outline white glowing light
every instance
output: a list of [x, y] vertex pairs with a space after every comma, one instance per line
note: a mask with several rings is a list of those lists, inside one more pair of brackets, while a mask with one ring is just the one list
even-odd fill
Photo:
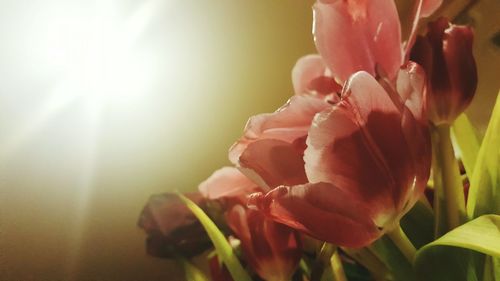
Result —
[[83, 127], [79, 129], [79, 139], [84, 141], [81, 177], [81, 184], [73, 187], [77, 203], [73, 210], [75, 214], [72, 238], [68, 245], [69, 253], [65, 270], [69, 280], [73, 279], [78, 269], [79, 257], [88, 209], [89, 200], [92, 196], [96, 160], [98, 152], [98, 141], [102, 112], [108, 105], [135, 105], [145, 102], [152, 83], [155, 59], [154, 55], [136, 44], [139, 37], [147, 27], [154, 13], [158, 8], [159, 1], [146, 1], [132, 14], [125, 17], [118, 15], [120, 1], [104, 0], [97, 1], [83, 9], [70, 3], [61, 3], [61, 7], [51, 6], [43, 7], [36, 21], [44, 24], [40, 27], [34, 27], [34, 34], [26, 34], [27, 37], [35, 37], [37, 42], [42, 42], [39, 46], [21, 46], [29, 55], [25, 63], [35, 64], [39, 77], [49, 77], [57, 81], [45, 99], [24, 124], [19, 124], [14, 132], [0, 142], [0, 161], [7, 162], [20, 146], [31, 139], [51, 121], [70, 105], [76, 105], [83, 109], [84, 119]]
[[41, 106], [31, 114], [32, 118], [24, 124], [19, 124], [17, 130], [1, 142], [0, 160], [6, 161], [16, 150], [32, 137], [69, 105], [76, 102], [84, 106], [85, 110], [91, 111], [87, 115], [92, 116], [109, 105], [136, 105], [146, 101], [148, 91], [151, 86], [154, 72], [155, 54], [146, 51], [135, 45], [138, 38], [147, 27], [159, 5], [158, 0], [144, 2], [134, 13], [125, 18], [117, 14], [120, 2], [104, 0], [95, 2], [92, 8], [82, 9], [77, 5], [67, 2], [57, 6], [45, 6], [35, 20], [44, 23], [41, 27], [35, 26], [31, 34], [26, 34], [26, 37], [35, 37], [37, 42], [41, 42], [40, 46], [21, 46], [29, 56], [27, 62], [35, 64], [40, 76], [57, 75], [57, 81]]
[[136, 102], [146, 90], [150, 82], [147, 77], [151, 77], [151, 57], [137, 51], [134, 44], [141, 31], [146, 27], [154, 8], [153, 2], [148, 2], [131, 17], [124, 21], [116, 17], [113, 12], [116, 7], [110, 6], [110, 2], [104, 2], [108, 4], [100, 7], [95, 14], [89, 16], [81, 15], [74, 15], [71, 20], [71, 32], [63, 26], [61, 32], [55, 34], [54, 42], [58, 42], [51, 51], [52, 56], [60, 60], [59, 64], [65, 65], [67, 76], [62, 82], [67, 88], [68, 93], [92, 99], [96, 102], [107, 103], [125, 99]]

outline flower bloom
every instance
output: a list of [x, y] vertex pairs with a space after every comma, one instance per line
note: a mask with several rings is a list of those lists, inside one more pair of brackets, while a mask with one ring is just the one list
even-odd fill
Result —
[[[148, 235], [146, 242], [146, 247], [148, 254], [156, 257], [169, 258], [175, 258], [176, 255], [181, 255], [187, 257], [191, 257], [200, 254], [212, 245], [205, 231], [197, 219], [179, 198], [175, 193], [165, 193], [164, 194], [154, 195], [150, 197], [140, 216], [138, 224]], [[198, 193], [189, 193], [185, 195], [203, 209], [205, 205], [205, 199]]]
[[377, 75], [376, 67], [380, 67], [390, 80], [394, 78], [403, 62], [403, 56], [401, 44], [401, 30], [397, 10], [393, 0], [350, 0], [346, 1], [328, 0], [318, 0], [314, 6], [314, 25], [313, 32], [317, 49], [328, 67], [339, 81], [345, 82], [353, 73], [361, 70], [365, 71], [373, 76]]
[[[380, 77], [393, 84], [404, 61], [404, 45], [401, 41], [401, 29], [396, 7], [393, 0], [365, 0], [333, 1], [319, 0], [314, 6], [314, 37], [319, 54], [308, 55], [298, 60], [292, 71], [292, 79], [295, 95], [282, 107], [273, 113], [262, 114], [251, 117], [246, 125], [243, 136], [230, 148], [229, 159], [247, 175], [263, 187], [272, 188], [277, 186], [303, 183], [307, 182], [304, 171], [302, 157], [309, 128], [315, 115], [330, 108], [332, 104], [338, 102], [342, 84], [356, 71], [365, 71], [375, 77]], [[442, 0], [421, 0], [416, 2], [413, 17], [413, 31], [410, 37], [414, 37], [418, 20], [422, 17], [429, 15], [441, 5]]]
[[260, 187], [249, 179], [236, 168], [225, 167], [217, 171], [199, 186], [201, 193], [213, 200], [222, 200], [225, 219], [229, 227], [236, 237], [240, 240], [244, 258], [255, 272], [262, 278], [266, 280], [289, 280], [297, 267], [301, 256], [301, 247], [299, 238], [296, 231], [284, 225], [268, 219], [262, 213], [246, 208], [247, 195], [255, 191], [263, 191]]
[[470, 27], [453, 25], [446, 18], [441, 18], [436, 21], [429, 24], [426, 36], [419, 36], [411, 52], [411, 59], [421, 65], [427, 74], [428, 78], [428, 100], [429, 118], [435, 125], [444, 124], [451, 124], [469, 105], [474, 95], [477, 84], [477, 72], [474, 58], [472, 52], [473, 33]]
[[260, 211], [249, 209], [244, 205], [237, 204], [231, 207], [226, 214], [226, 221], [236, 236], [240, 239], [243, 253], [250, 265], [260, 277], [266, 280], [284, 281], [290, 280], [300, 260], [302, 254], [300, 250], [299, 238], [297, 233], [287, 226], [273, 221], [267, 218]]
[[[259, 179], [272, 190], [254, 194], [249, 203], [272, 219], [304, 232], [316, 238], [343, 246], [356, 247], [367, 245], [397, 224], [399, 220], [413, 205], [422, 192], [429, 175], [430, 161], [430, 143], [425, 112], [424, 73], [415, 63], [405, 61], [408, 55], [404, 50], [408, 50], [414, 40], [414, 33], [419, 19], [432, 13], [442, 2], [434, 0], [418, 1], [414, 11], [412, 33], [406, 43], [401, 41], [401, 28], [394, 1], [378, 0], [369, 1], [363, 0], [337, 1], [318, 0], [314, 6], [314, 36], [319, 55], [309, 55], [300, 59], [292, 72], [295, 95], [286, 106], [274, 113], [254, 116], [248, 122], [244, 136], [230, 149], [230, 159], [253, 178]], [[277, 144], [294, 148], [287, 153], [278, 153]], [[342, 96], [338, 98], [338, 83], [344, 84]], [[308, 102], [298, 102], [301, 97]], [[296, 156], [303, 156], [303, 162]]]
[[424, 105], [424, 73], [415, 63], [410, 63], [397, 74], [396, 86], [392, 89], [389, 85], [382, 86], [368, 72], [359, 72], [350, 77], [344, 88], [340, 102], [315, 117], [307, 138], [307, 148], [304, 153], [305, 167], [308, 183], [297, 185], [284, 185], [274, 189], [266, 194], [261, 193], [253, 194], [249, 203], [276, 221], [302, 231], [318, 239], [348, 247], [361, 247], [367, 245], [397, 225], [400, 218], [411, 208], [423, 191], [429, 175], [430, 165], [430, 142]]
[[298, 60], [292, 71], [292, 80], [296, 94], [284, 105], [275, 112], [261, 114], [251, 117], [246, 124], [243, 136], [229, 149], [229, 158], [232, 163], [239, 167], [241, 171], [265, 190], [284, 184], [298, 184], [308, 182], [304, 170], [303, 154], [306, 147], [305, 142], [309, 128], [315, 115], [324, 110], [331, 107], [332, 103], [338, 102], [341, 87], [334, 79], [319, 55], [308, 55]]
[[325, 64], [330, 71], [332, 76], [340, 83], [344, 83], [352, 74], [358, 71], [365, 71], [374, 76], [382, 76], [389, 80], [395, 80], [401, 66], [407, 62], [408, 52], [413, 44], [419, 20], [432, 14], [441, 4], [443, 0], [419, 0], [414, 3], [413, 12], [410, 17], [411, 31], [408, 38], [402, 41], [401, 27], [395, 2], [391, 0], [318, 0], [313, 7], [314, 13], [313, 33], [316, 47], [323, 60], [322, 64]]

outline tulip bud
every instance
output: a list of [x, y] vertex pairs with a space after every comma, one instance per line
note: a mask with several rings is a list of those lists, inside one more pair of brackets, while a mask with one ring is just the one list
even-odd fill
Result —
[[472, 52], [473, 33], [470, 27], [453, 25], [446, 18], [441, 18], [436, 21], [429, 24], [426, 36], [419, 36], [416, 41], [411, 52], [411, 59], [421, 65], [424, 69], [427, 75], [427, 102], [429, 114], [429, 118], [435, 125], [446, 124], [451, 124], [467, 107], [470, 103], [474, 95], [477, 84], [477, 74], [475, 61]]
[[[212, 245], [204, 229], [197, 219], [179, 198], [176, 194], [170, 193], [166, 193], [151, 196], [143, 210], [139, 219], [138, 226], [145, 230], [148, 235], [146, 242], [147, 253], [152, 256], [164, 258], [173, 258], [177, 255], [181, 255], [185, 257], [191, 257], [200, 254]], [[185, 194], [190, 199], [202, 207], [205, 205], [205, 199], [198, 193]]]

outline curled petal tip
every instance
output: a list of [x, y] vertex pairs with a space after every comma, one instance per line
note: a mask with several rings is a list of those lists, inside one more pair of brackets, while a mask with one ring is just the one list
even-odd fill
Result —
[[312, 53], [311, 55], [307, 55], [299, 59], [296, 63], [292, 71], [292, 82], [295, 94], [314, 93], [324, 95], [335, 92], [338, 92], [341, 87], [329, 74], [330, 72], [327, 68], [321, 56]]
[[265, 195], [261, 192], [255, 192], [257, 193], [253, 193], [248, 196], [247, 205], [248, 208], [256, 210], [260, 209], [259, 207], [260, 201], [264, 196]]

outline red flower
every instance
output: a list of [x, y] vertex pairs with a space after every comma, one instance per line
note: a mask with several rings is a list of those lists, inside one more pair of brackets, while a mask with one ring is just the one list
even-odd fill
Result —
[[272, 280], [281, 281], [290, 280], [297, 267], [301, 257], [301, 254], [298, 234], [289, 227], [266, 218], [261, 212], [249, 209], [245, 206], [237, 204], [233, 206], [226, 214], [226, 219], [230, 228], [240, 240], [244, 256], [251, 266], [259, 276], [265, 280]]
[[242, 174], [238, 169], [231, 167], [224, 167], [214, 172], [209, 178], [208, 178], [200, 184], [198, 188], [201, 194], [206, 198], [210, 200], [215, 200], [227, 198], [236, 198], [245, 197], [251, 193], [260, 190], [257, 185]]
[[316, 97], [312, 95], [294, 95], [287, 104], [273, 113], [261, 114], [250, 118], [246, 126], [244, 135], [230, 148], [229, 157], [234, 164], [240, 167], [245, 174], [265, 189], [273, 188], [282, 184], [296, 184], [308, 182], [304, 170], [303, 153], [305, 146], [305, 140], [312, 121], [315, 115], [331, 106], [325, 99]]
[[403, 54], [401, 46], [401, 30], [397, 10], [393, 0], [349, 0], [345, 1], [333, 0], [318, 0], [314, 6], [314, 27], [313, 31], [317, 49], [328, 67], [339, 81], [345, 81], [356, 71], [364, 70], [374, 76], [377, 74], [376, 67], [380, 67], [387, 74], [390, 79], [394, 78], [403, 62]]
[[306, 172], [309, 183], [297, 185], [281, 186], [265, 194], [261, 193], [254, 194], [249, 203], [276, 221], [305, 232], [318, 239], [349, 247], [359, 247], [367, 245], [395, 226], [399, 220], [413, 205], [421, 194], [429, 177], [430, 163], [430, 142], [424, 110], [423, 88], [424, 84], [423, 71], [415, 64], [411, 63], [397, 75], [397, 81], [394, 89], [387, 85], [385, 89], [367, 72], [359, 72], [353, 75], [346, 84], [340, 102], [316, 116], [307, 138], [307, 148], [304, 155]]
[[[316, 238], [345, 246], [355, 247], [366, 245], [397, 224], [399, 220], [413, 205], [422, 192], [428, 177], [430, 161], [429, 137], [424, 109], [424, 73], [415, 63], [405, 62], [404, 49], [411, 46], [419, 18], [430, 15], [442, 2], [438, 0], [416, 1], [413, 17], [413, 28], [407, 42], [401, 42], [400, 24], [394, 2], [382, 0], [319, 1], [315, 5], [314, 33], [319, 55], [308, 55], [298, 61], [292, 72], [293, 83], [296, 94], [283, 108], [274, 113], [254, 116], [248, 122], [244, 136], [230, 149], [230, 159], [252, 178], [267, 188], [275, 188], [266, 194], [260, 193], [253, 196], [250, 203], [273, 219], [307, 233]], [[349, 77], [339, 103], [337, 82], [344, 83]], [[357, 70], [363, 71], [351, 76]]]
[[[442, 0], [425, 0], [415, 1], [411, 21], [412, 27], [408, 38], [402, 41], [400, 21], [394, 1], [388, 0], [318, 0], [314, 6], [314, 19], [313, 32], [317, 49], [323, 61], [315, 60], [316, 68], [309, 66], [310, 69], [319, 69], [324, 64], [329, 70], [330, 76], [342, 85], [355, 71], [365, 71], [374, 76], [382, 76], [389, 80], [395, 80], [401, 65], [407, 63], [407, 52], [412, 46], [420, 18], [430, 16], [441, 4]], [[315, 77], [310, 77], [312, 82]]]
[[[394, 84], [403, 59], [403, 45], [401, 39], [400, 23], [394, 2], [385, 0], [364, 0], [330, 1], [317, 1], [314, 7], [315, 12], [314, 27], [315, 41], [320, 55], [308, 55], [298, 60], [292, 72], [292, 78], [295, 94], [284, 106], [273, 113], [256, 115], [250, 118], [245, 128], [243, 136], [230, 148], [229, 157], [232, 163], [241, 168], [242, 172], [267, 190], [281, 185], [293, 185], [307, 183], [302, 159], [309, 128], [315, 115], [326, 110], [339, 101], [338, 93], [342, 90], [338, 83], [344, 83], [346, 79], [356, 71], [363, 70], [373, 75], [380, 75], [390, 84]], [[441, 4], [441, 0], [421, 0], [416, 3], [413, 18], [414, 28], [421, 17], [429, 15]]]
[[429, 118], [436, 125], [445, 123], [450, 124], [468, 107], [474, 95], [477, 84], [477, 72], [472, 50], [473, 33], [470, 27], [453, 25], [446, 18], [441, 18], [436, 21], [429, 24], [427, 35], [418, 37], [414, 46], [411, 52], [411, 59], [420, 64], [426, 71], [428, 78], [428, 100]]
[[298, 95], [306, 93], [312, 94], [327, 95], [333, 93], [337, 93], [341, 91], [342, 87], [341, 85], [337, 84], [330, 70], [328, 69], [321, 56], [316, 54], [311, 54], [303, 57], [298, 60], [292, 71], [292, 81], [295, 93]]
[[[301, 257], [301, 249], [298, 236], [295, 230], [266, 218], [263, 214], [257, 211], [246, 208], [246, 199], [251, 190], [263, 190], [235, 168], [226, 167], [217, 171], [208, 179], [200, 185], [200, 191], [211, 199], [224, 200], [225, 216], [228, 225], [236, 236], [241, 242], [244, 258], [259, 276], [266, 280], [288, 280], [295, 270]], [[230, 190], [230, 192], [220, 192], [224, 190]]]
[[[150, 197], [140, 216], [138, 224], [148, 235], [146, 242], [146, 247], [148, 254], [156, 257], [169, 258], [173, 258], [177, 255], [188, 257], [197, 256], [212, 245], [205, 231], [197, 219], [179, 198], [176, 194], [170, 193], [163, 193], [165, 194], [154, 195]], [[203, 209], [205, 205], [205, 201], [199, 193], [190, 193], [185, 195], [192, 200]]]

